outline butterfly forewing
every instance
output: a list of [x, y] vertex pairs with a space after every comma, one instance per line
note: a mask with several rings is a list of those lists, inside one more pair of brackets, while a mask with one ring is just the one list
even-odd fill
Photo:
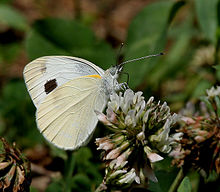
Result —
[[68, 149], [75, 149], [87, 142], [89, 137], [93, 132], [98, 120], [94, 111], [95, 110], [101, 111], [104, 109], [106, 102], [106, 98], [103, 92], [100, 91], [101, 87], [101, 76], [84, 76], [82, 77], [76, 78], [65, 83], [57, 88], [46, 97], [41, 103], [36, 113], [37, 123], [38, 127], [43, 134], [46, 138], [48, 140], [57, 146], [61, 148]]
[[104, 72], [101, 68], [86, 60], [80, 58], [64, 56], [46, 56], [37, 59], [33, 61], [26, 66], [24, 70], [24, 77], [27, 88], [32, 99], [36, 107], [38, 107], [48, 94], [55, 90], [58, 87], [73, 79], [81, 76], [92, 75], [98, 75], [103, 76]]

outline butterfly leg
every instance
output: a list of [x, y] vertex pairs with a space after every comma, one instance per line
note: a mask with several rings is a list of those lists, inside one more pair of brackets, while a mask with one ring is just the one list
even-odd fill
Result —
[[129, 87], [127, 83], [126, 82], [122, 82], [124, 83], [121, 83], [117, 85], [115, 90], [118, 91], [126, 91], [124, 90], [129, 89]]

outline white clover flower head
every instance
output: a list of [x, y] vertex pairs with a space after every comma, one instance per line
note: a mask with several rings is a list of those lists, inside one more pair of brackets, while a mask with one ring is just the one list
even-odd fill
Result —
[[[145, 185], [146, 179], [157, 182], [157, 178], [154, 174], [152, 167], [152, 163], [162, 160], [164, 158], [157, 153], [169, 153], [176, 141], [178, 141], [182, 134], [176, 134], [170, 135], [170, 130], [174, 124], [175, 124], [179, 117], [178, 115], [170, 113], [170, 109], [166, 102], [162, 103], [154, 101], [154, 97], [150, 97], [148, 101], [146, 102], [141, 91], [134, 93], [131, 89], [127, 89], [124, 93], [113, 93], [110, 97], [106, 114], [96, 112], [99, 120], [105, 124], [113, 133], [101, 139], [96, 139], [97, 149], [103, 150], [103, 159], [106, 164], [106, 173], [104, 183], [108, 186], [112, 187], [123, 186], [123, 187], [131, 185], [133, 183]], [[117, 177], [112, 178], [118, 172]]]
[[208, 97], [211, 97], [220, 96], [220, 86], [218, 86], [215, 88], [214, 86], [212, 87], [211, 88], [206, 90]]
[[118, 182], [121, 184], [127, 183], [125, 184], [131, 184], [136, 178], [137, 177], [139, 176], [136, 176], [135, 170], [133, 167], [130, 171], [123, 175], [121, 177]]

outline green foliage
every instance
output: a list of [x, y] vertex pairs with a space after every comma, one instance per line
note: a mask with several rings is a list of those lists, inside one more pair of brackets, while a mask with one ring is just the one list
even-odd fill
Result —
[[63, 187], [61, 181], [54, 181], [47, 187], [46, 192], [54, 192], [54, 191], [58, 192], [62, 192], [63, 191]]
[[191, 184], [189, 178], [187, 177], [185, 177], [181, 183], [178, 189], [177, 188], [177, 192], [191, 192], [192, 190]]
[[218, 0], [213, 0], [209, 1], [205, 0], [195, 0], [195, 4], [196, 12], [198, 19], [200, 25], [202, 30], [206, 37], [208, 39], [214, 43], [216, 42], [216, 38], [217, 22], [217, 6]]
[[3, 64], [3, 61], [11, 62], [17, 57], [20, 52], [21, 47], [22, 45], [18, 43], [10, 43], [12, 44], [0, 45], [0, 64]]
[[[150, 54], [157, 52], [162, 52], [165, 45], [166, 41], [167, 26], [169, 17], [169, 13], [171, 10], [174, 2], [168, 1], [163, 1], [156, 3], [152, 4], [143, 9], [133, 20], [130, 25], [128, 30], [128, 34], [126, 42], [126, 47], [125, 58], [128, 59], [135, 58]], [[125, 69], [133, 80], [130, 82], [130, 86], [134, 88], [140, 84], [143, 80], [152, 67], [153, 63], [146, 64], [145, 60], [135, 63], [129, 64], [125, 66]], [[136, 69], [138, 69], [139, 73], [136, 72]]]
[[216, 77], [219, 81], [220, 79], [220, 65], [218, 65], [214, 67], [216, 70]]
[[203, 96], [199, 98], [201, 99], [200, 100], [204, 102], [209, 110], [213, 112], [214, 110], [212, 105], [207, 97]]
[[15, 28], [15, 29], [22, 30], [22, 31], [27, 30], [28, 26], [26, 18], [20, 13], [15, 9], [10, 6], [6, 5], [0, 4], [0, 24], [3, 24], [7, 26]]
[[71, 191], [82, 192], [90, 192], [94, 191], [94, 190], [102, 180], [102, 177], [99, 171], [99, 165], [91, 162], [92, 157], [92, 153], [90, 149], [87, 147], [83, 147], [74, 153], [70, 152], [67, 152], [68, 157], [69, 158], [65, 159], [66, 164], [66, 167], [64, 171], [63, 178], [58, 179], [60, 180], [55, 179], [47, 188], [46, 192], [59, 191], [63, 191], [67, 192]]
[[218, 97], [216, 95], [214, 99], [215, 101], [217, 109], [217, 113], [219, 117], [220, 115], [220, 98]]
[[37, 32], [33, 30], [27, 34], [26, 43], [26, 47], [28, 55], [30, 59], [31, 60], [35, 59], [41, 56], [52, 55], [67, 55], [67, 52], [66, 52], [55, 45], [51, 42], [45, 38], [40, 34]]
[[159, 181], [155, 183], [155, 182], [150, 181], [149, 190], [153, 192], [166, 192], [169, 190], [170, 186], [175, 178], [177, 174], [178, 170], [175, 168], [171, 166], [171, 159], [169, 158], [165, 158], [165, 159], [156, 163], [155, 164], [155, 173], [158, 180]]
[[115, 54], [113, 50], [110, 45], [102, 40], [97, 39], [94, 34], [89, 28], [78, 22], [73, 20], [57, 19], [51, 18], [38, 21], [34, 24], [32, 31], [27, 34], [26, 45], [28, 55], [31, 60], [41, 56], [50, 55], [67, 55], [81, 57], [91, 61], [95, 63], [105, 69], [106, 69], [115, 64]]
[[[90, 159], [92, 159], [92, 153], [90, 149], [86, 147], [84, 147], [77, 151], [74, 155], [76, 163], [75, 166], [76, 172], [81, 174], [88, 177], [90, 181], [90, 186], [92, 182], [96, 187], [102, 181], [102, 177], [99, 171], [99, 165], [96, 164], [91, 162]], [[86, 177], [85, 178], [86, 181]], [[77, 179], [76, 180], [77, 182]]]
[[175, 178], [177, 172], [176, 171], [170, 172], [169, 172], [165, 170], [159, 170], [161, 171], [156, 171], [156, 175], [158, 179], [158, 183], [156, 183], [150, 182], [149, 190], [151, 190], [153, 192], [166, 192], [168, 191], [170, 186]]
[[30, 187], [30, 192], [38, 192], [38, 190], [32, 187]]
[[207, 183], [210, 182], [216, 181], [218, 179], [219, 175], [214, 171], [212, 171], [209, 176], [206, 180]]
[[1, 134], [13, 140], [15, 138], [19, 139], [19, 143], [23, 145], [29, 146], [34, 144], [40, 141], [42, 137], [36, 127], [34, 119], [34, 109], [24, 84], [23, 81], [12, 81], [6, 85], [1, 91], [0, 100], [0, 116], [2, 120], [0, 124], [0, 130]]
[[[14, 30], [21, 33], [27, 30], [28, 28], [29, 27], [26, 19], [20, 12], [8, 5], [0, 3], [0, 32], [9, 29]], [[8, 41], [11, 43], [5, 44], [7, 43], [0, 44], [0, 67], [2, 67], [4, 71], [6, 70], [3, 64], [12, 62], [18, 55], [19, 54], [21, 49], [22, 49], [22, 43], [14, 41], [16, 42], [11, 42], [11, 37], [9, 38], [3, 36], [3, 38], [1, 37], [0, 43], [3, 39], [3, 41]]]
[[72, 179], [72, 189], [73, 191], [84, 192], [90, 192], [91, 190], [91, 182], [88, 176], [84, 174], [76, 174]]

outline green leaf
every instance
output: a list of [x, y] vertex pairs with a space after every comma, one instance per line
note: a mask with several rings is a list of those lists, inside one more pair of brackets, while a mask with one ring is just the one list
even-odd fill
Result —
[[29, 59], [32, 60], [42, 56], [51, 55], [68, 55], [68, 53], [58, 47], [49, 41], [40, 34], [37, 32], [33, 30], [31, 30], [28, 34], [26, 40], [26, 48]]
[[17, 138], [16, 143], [21, 144], [24, 146], [30, 146], [35, 144], [43, 140], [43, 137], [37, 129], [36, 124], [34, 120], [34, 115], [35, 111], [34, 107], [26, 90], [25, 85], [23, 81], [11, 81], [6, 84], [1, 91], [0, 100], [0, 118], [2, 121], [3, 125], [0, 124], [0, 129], [6, 128], [6, 130], [0, 130], [0, 132], [4, 131], [4, 135], [10, 141], [14, 141], [14, 138]]
[[214, 111], [213, 107], [209, 100], [208, 101], [208, 97], [204, 96], [201, 96], [200, 99], [202, 101], [206, 104], [207, 108], [211, 111]]
[[76, 174], [72, 179], [71, 181], [72, 185], [72, 190], [78, 192], [89, 192], [91, 191], [90, 187], [91, 189], [91, 182], [87, 175], [81, 174]]
[[35, 23], [33, 27], [34, 31], [30, 33], [27, 39], [27, 50], [31, 59], [37, 58], [37, 57], [45, 55], [49, 55], [60, 54], [80, 57], [89, 60], [105, 69], [109, 68], [109, 67], [115, 63], [115, 55], [114, 51], [108, 43], [95, 37], [94, 33], [87, 27], [73, 20], [57, 19], [47, 18], [49, 19], [40, 20]]
[[28, 29], [28, 26], [27, 21], [23, 15], [19, 12], [13, 8], [9, 6], [5, 5], [0, 5], [0, 23], [16, 29], [21, 30], [23, 31]]
[[188, 34], [181, 34], [173, 46], [169, 51], [169, 52], [162, 62], [158, 62], [158, 63], [153, 70], [154, 71], [150, 74], [149, 75], [150, 82], [153, 84], [160, 81], [174, 76], [180, 70], [183, 65], [183, 64], [180, 60], [186, 53], [187, 49], [189, 49], [190, 37], [190, 35]]
[[61, 182], [59, 181], [55, 181], [50, 184], [49, 185], [46, 190], [46, 192], [63, 192], [63, 188], [64, 188]]
[[177, 13], [180, 8], [186, 4], [185, 0], [179, 0], [181, 1], [177, 1], [172, 8], [170, 12], [168, 23], [169, 22], [170, 24]]
[[[187, 15], [183, 23], [180, 24], [178, 20], [176, 21], [174, 20], [168, 31], [167, 38], [171, 41], [169, 42], [173, 42], [172, 45], [166, 53], [156, 64], [148, 75], [147, 77], [147, 81], [153, 89], [158, 89], [158, 85], [159, 86], [165, 81], [169, 79], [174, 79], [174, 82], [178, 74], [181, 73], [186, 70], [190, 62], [192, 57], [193, 49], [191, 42], [191, 40], [194, 34], [193, 25], [193, 19], [191, 15]], [[185, 97], [182, 93], [182, 98]], [[176, 97], [173, 93], [172, 96]]]
[[14, 0], [1, 0], [1, 4], [8, 4], [12, 2]]
[[175, 179], [176, 173], [177, 172], [173, 173], [175, 172], [160, 171], [156, 171], [155, 173], [158, 180], [158, 181], [159, 182], [155, 183], [151, 181], [150, 182], [149, 186], [149, 190], [153, 192], [167, 192], [172, 182]]
[[77, 151], [74, 153], [76, 160], [79, 164], [83, 164], [87, 162], [92, 157], [92, 153], [90, 149], [88, 147], [85, 147], [81, 148]]
[[201, 176], [198, 172], [193, 171], [189, 171], [191, 172], [188, 172], [187, 177], [188, 175], [192, 188], [192, 192], [198, 192], [199, 191], [198, 187], [199, 188]]
[[88, 177], [89, 175], [90, 180], [97, 185], [101, 182], [102, 178], [102, 177], [99, 172], [99, 167], [96, 163], [92, 163], [90, 159], [92, 158], [92, 154], [91, 149], [87, 147], [82, 147], [84, 148], [81, 148], [77, 151], [74, 154], [74, 155], [76, 162], [76, 168], [78, 173], [82, 173], [87, 175]]
[[[166, 35], [167, 27], [169, 19], [169, 14], [174, 4], [172, 1], [162, 1], [155, 3], [151, 4], [146, 7], [134, 18], [129, 27], [128, 34], [126, 42], [127, 46], [125, 54], [125, 60], [140, 57], [146, 55], [163, 51], [164, 46], [166, 41]], [[144, 60], [133, 63], [125, 64], [125, 71], [128, 72], [132, 80], [129, 84], [129, 86], [134, 87], [138, 86], [143, 80], [152, 67], [153, 63], [149, 63], [153, 60], [157, 60], [154, 58], [147, 60]]]
[[218, 65], [216, 66], [213, 67], [218, 71], [220, 71], [220, 65]]
[[217, 113], [219, 117], [220, 115], [220, 100], [219, 96], [215, 96], [214, 99], [216, 103], [217, 109]]
[[38, 192], [38, 190], [31, 186], [30, 188], [30, 192]]
[[170, 158], [166, 158], [162, 161], [164, 162], [157, 162], [154, 169], [156, 170], [155, 173], [156, 177], [157, 177], [158, 181], [157, 183], [150, 181], [149, 186], [149, 190], [153, 192], [166, 192], [168, 191], [170, 186], [175, 178], [178, 170], [173, 167], [169, 166], [171, 165], [171, 161]]
[[213, 170], [209, 173], [208, 178], [205, 179], [205, 182], [211, 182], [209, 183], [217, 181], [219, 177], [219, 174], [214, 170]]
[[216, 69], [216, 76], [219, 81], [220, 79], [220, 65], [218, 65], [216, 66], [213, 67]]
[[70, 50], [85, 47], [91, 47], [91, 44], [94, 43], [95, 37], [92, 31], [90, 30], [85, 26], [73, 20], [56, 19], [52, 18], [48, 18], [46, 19], [37, 21], [34, 25], [34, 28], [44, 37], [58, 46], [68, 51], [72, 51]]
[[181, 183], [178, 189], [177, 188], [177, 192], [191, 192], [192, 189], [190, 181], [188, 177], [186, 176]]
[[6, 65], [5, 64], [5, 60], [7, 62], [12, 62], [20, 52], [20, 51], [22, 48], [21, 44], [19, 43], [9, 43], [11, 44], [0, 45], [0, 57], [2, 57], [2, 59], [4, 62], [1, 62], [0, 60], [0, 64]]
[[194, 98], [198, 98], [198, 97], [203, 95], [205, 94], [207, 89], [211, 87], [212, 85], [209, 81], [201, 79], [198, 83], [197, 86], [195, 86], [194, 90], [192, 92], [192, 97]]
[[218, 23], [217, 20], [217, 6], [218, 0], [195, 0], [195, 4], [196, 12], [200, 26], [207, 39], [214, 43], [216, 42], [216, 32]]
[[66, 151], [55, 146], [51, 143], [49, 142], [47, 142], [50, 147], [50, 152], [53, 157], [59, 157], [65, 160], [67, 159], [67, 155]]

